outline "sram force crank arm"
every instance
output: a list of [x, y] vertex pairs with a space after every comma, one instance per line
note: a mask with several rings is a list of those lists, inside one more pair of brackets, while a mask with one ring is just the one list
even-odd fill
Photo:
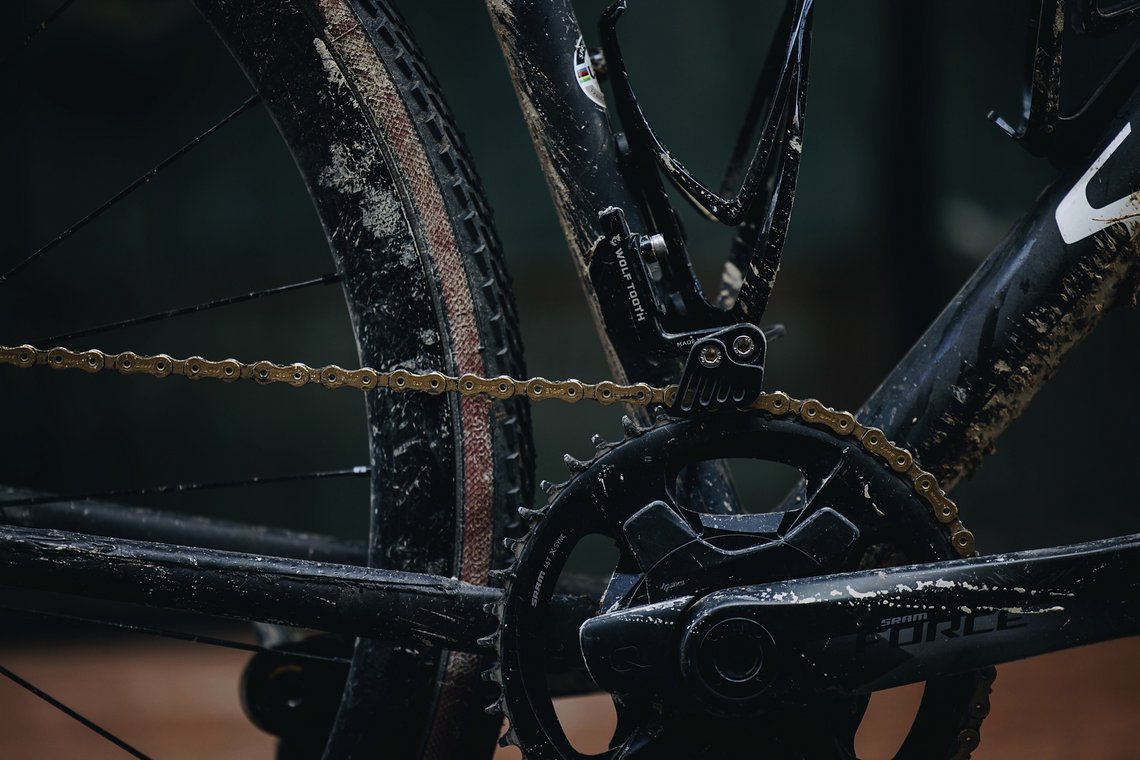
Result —
[[860, 694], [1140, 632], [1140, 536], [1136, 535], [1063, 547], [932, 564], [875, 570], [724, 589], [698, 599], [683, 598], [594, 617], [583, 625], [580, 635], [584, 656], [594, 679], [616, 693], [668, 690], [694, 695], [705, 707], [721, 713], [743, 713], [823, 691]]

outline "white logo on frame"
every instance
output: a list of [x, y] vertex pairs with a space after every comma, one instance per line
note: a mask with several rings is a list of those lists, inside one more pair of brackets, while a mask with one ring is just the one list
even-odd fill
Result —
[[1093, 163], [1072, 189], [1065, 196], [1056, 209], [1055, 218], [1063, 240], [1068, 244], [1073, 244], [1117, 223], [1140, 224], [1140, 188], [1124, 197], [1098, 208], [1093, 208], [1088, 201], [1087, 188], [1092, 179], [1131, 133], [1131, 124], [1127, 123], [1120, 132]]

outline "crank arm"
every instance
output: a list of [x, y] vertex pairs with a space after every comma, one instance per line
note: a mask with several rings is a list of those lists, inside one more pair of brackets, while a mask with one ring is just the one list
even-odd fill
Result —
[[582, 627], [581, 641], [589, 670], [611, 690], [620, 693], [669, 690], [696, 695], [698, 701], [722, 711], [738, 712], [759, 709], [775, 700], [794, 700], [823, 692], [861, 694], [1077, 646], [1140, 633], [1140, 534], [1095, 542], [979, 558], [825, 576], [717, 591], [690, 604], [648, 605], [594, 618]]

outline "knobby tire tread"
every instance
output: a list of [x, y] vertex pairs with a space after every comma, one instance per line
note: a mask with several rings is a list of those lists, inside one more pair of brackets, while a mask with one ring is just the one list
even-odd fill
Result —
[[[526, 376], [515, 303], [489, 207], [463, 141], [434, 78], [401, 19], [387, 3], [372, 0], [194, 0], [255, 85], [286, 140], [318, 208], [343, 282], [363, 361], [377, 367]], [[520, 533], [516, 508], [532, 499], [534, 457], [527, 400], [502, 401], [374, 392], [367, 395], [373, 458], [373, 494], [370, 565], [456, 576], [484, 584], [488, 568], [504, 566], [509, 556], [501, 538]], [[328, 757], [489, 758], [501, 721], [482, 710], [492, 699], [478, 675], [488, 663], [469, 655], [445, 654], [359, 640], [341, 706], [324, 754]], [[323, 739], [311, 736], [282, 744], [281, 756], [317, 756]]]

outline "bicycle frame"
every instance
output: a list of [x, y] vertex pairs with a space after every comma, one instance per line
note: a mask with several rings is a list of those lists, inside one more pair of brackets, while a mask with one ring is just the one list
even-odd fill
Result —
[[[909, 449], [948, 487], [974, 468], [996, 438], [1024, 408], [1062, 360], [1116, 302], [1135, 296], [1140, 259], [1135, 253], [1140, 222], [1140, 93], [1138, 89], [1108, 124], [1091, 156], [1073, 162], [1013, 229], [861, 409], [859, 418]], [[483, 606], [500, 598], [496, 590], [414, 573], [401, 573], [300, 559], [268, 559], [259, 555], [312, 556], [305, 538], [280, 533], [267, 543], [254, 536], [244, 543], [203, 531], [194, 534], [201, 542], [241, 551], [190, 548], [151, 541], [101, 539], [50, 529], [42, 519], [38, 526], [0, 529], [0, 583], [15, 587], [73, 593], [224, 616], [486, 652], [496, 622]], [[487, 0], [487, 5], [614, 376], [621, 381], [672, 382], [679, 368], [674, 361], [648, 361], [632, 336], [649, 297], [595, 267], [608, 234], [598, 216], [606, 208], [621, 208], [632, 230], [656, 233], [639, 212], [638, 194], [619, 165], [616, 139], [602, 99], [583, 84], [583, 38], [569, 0]], [[1069, 602], [1048, 615], [1024, 616], [1005, 646], [977, 649], [977, 655], [913, 668], [911, 680], [1133, 633], [1132, 624], [1107, 624], [1097, 615], [1111, 599], [1131, 621], [1137, 601], [1132, 584], [1069, 583], [1074, 570], [1093, 572], [1086, 558], [1122, 568], [1136, 567], [1140, 535], [1101, 541], [1095, 548], [1063, 547], [1020, 556], [893, 570], [891, 584], [916, 586], [943, 572], [956, 574], [953, 587], [939, 588], [938, 604], [953, 608], [1010, 607], [1009, 600], [993, 589], [1030, 588], [1038, 576], [1042, 590], [1063, 586]], [[577, 599], [562, 600], [566, 634], [573, 638], [587, 613]], [[155, 518], [149, 537], [178, 542], [191, 536], [187, 528]], [[921, 611], [929, 599], [890, 598], [895, 604]], [[336, 546], [320, 556], [342, 560], [357, 548]], [[883, 611], [868, 602], [867, 621]], [[852, 587], [871, 578], [852, 575]], [[1044, 594], [1040, 605], [1060, 606]], [[71, 511], [61, 507], [59, 517], [72, 519]]]

